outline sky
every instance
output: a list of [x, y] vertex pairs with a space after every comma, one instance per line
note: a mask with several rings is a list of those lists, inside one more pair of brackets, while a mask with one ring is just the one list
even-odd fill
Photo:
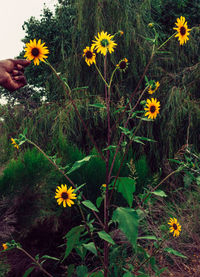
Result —
[[25, 45], [20, 41], [25, 37], [25, 33], [22, 28], [23, 23], [28, 20], [31, 16], [35, 16], [36, 18], [40, 18], [40, 13], [41, 15], [45, 3], [47, 7], [54, 11], [54, 6], [59, 1], [55, 0], [0, 0], [1, 5], [0, 6], [0, 23], [1, 29], [0, 27], [1, 33], [0, 40], [1, 44], [0, 49], [0, 60], [9, 58], [13, 58], [17, 56], [23, 49]]

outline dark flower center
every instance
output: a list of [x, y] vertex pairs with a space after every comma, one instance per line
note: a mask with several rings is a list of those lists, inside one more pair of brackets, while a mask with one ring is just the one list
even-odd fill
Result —
[[109, 44], [108, 40], [107, 39], [103, 39], [102, 41], [101, 39], [101, 44], [103, 47], [107, 47]]
[[122, 69], [122, 70], [126, 68], [126, 62], [125, 61], [121, 61], [119, 65], [120, 69]]
[[37, 57], [39, 55], [39, 51], [38, 48], [33, 48], [31, 52], [34, 57]]
[[93, 55], [94, 54], [90, 51], [87, 51], [86, 54], [86, 58], [91, 59]]
[[173, 226], [174, 230], [177, 230], [177, 226], [174, 222]]
[[65, 200], [68, 199], [68, 193], [64, 192], [62, 192], [61, 197], [62, 198]]
[[153, 113], [156, 111], [156, 107], [155, 106], [151, 106], [150, 108], [150, 112]]
[[182, 26], [180, 29], [180, 33], [183, 37], [186, 33], [186, 28]]

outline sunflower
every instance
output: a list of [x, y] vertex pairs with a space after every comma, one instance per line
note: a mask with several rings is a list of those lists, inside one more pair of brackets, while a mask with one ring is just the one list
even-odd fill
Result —
[[153, 98], [150, 99], [152, 100], [148, 99], [147, 98], [146, 108], [144, 108], [147, 112], [146, 111], [145, 116], [148, 116], [148, 118], [155, 119], [158, 113], [159, 113], [160, 105], [160, 101], [159, 103], [155, 97], [155, 99]]
[[26, 47], [25, 49], [26, 53], [25, 53], [24, 57], [27, 57], [28, 60], [34, 60], [34, 65], [39, 65], [39, 61], [45, 62], [44, 61], [45, 58], [46, 60], [47, 56], [46, 54], [50, 53], [49, 52], [48, 48], [45, 46], [43, 45], [46, 43], [42, 43], [41, 45], [41, 39], [37, 40], [39, 41], [37, 43], [35, 38], [33, 41], [31, 39], [29, 43], [26, 43]]
[[105, 56], [109, 50], [109, 53], [112, 53], [117, 45], [113, 40], [114, 35], [107, 34], [107, 32], [102, 31], [100, 34], [99, 32], [97, 38], [95, 35], [95, 39], [97, 40], [93, 40], [92, 48], [93, 46], [97, 51], [98, 54], [99, 52]]
[[156, 83], [154, 80], [152, 86], [151, 84], [148, 90], [148, 93], [151, 94], [152, 94], [159, 88], [160, 84], [158, 81]]
[[191, 31], [191, 29], [188, 29], [187, 22], [185, 21], [185, 17], [181, 16], [179, 20], [179, 18], [177, 18], [177, 22], [175, 23], [177, 26], [177, 28], [173, 27], [175, 28], [172, 28], [178, 32], [175, 37], [179, 37], [178, 38], [180, 42], [180, 45], [182, 45], [188, 41], [186, 40], [189, 40], [188, 36], [190, 35], [189, 31]]
[[173, 235], [173, 236], [177, 236], [178, 237], [180, 233], [181, 229], [181, 226], [178, 222], [176, 218], [170, 218], [169, 222], [168, 223], [171, 227], [170, 226], [170, 231], [171, 233], [174, 232]]
[[128, 60], [125, 58], [121, 60], [120, 61], [116, 66], [119, 70], [124, 71], [128, 68]]
[[13, 138], [11, 138], [12, 143], [15, 148], [19, 149], [19, 146]]
[[2, 244], [3, 250], [9, 249], [8, 248], [8, 247], [6, 243], [4, 243]]
[[60, 188], [59, 185], [56, 190], [55, 197], [56, 198], [58, 198], [57, 201], [59, 205], [63, 202], [63, 206], [66, 207], [66, 203], [70, 208], [73, 203], [74, 205], [74, 202], [70, 199], [77, 199], [76, 194], [73, 193], [74, 189], [73, 190], [71, 186], [68, 190], [66, 183], [65, 185], [61, 184]]
[[85, 60], [89, 67], [92, 63], [96, 63], [96, 55], [93, 51], [93, 47], [89, 47], [87, 46], [83, 51], [84, 55], [83, 53], [83, 57], [85, 57]]

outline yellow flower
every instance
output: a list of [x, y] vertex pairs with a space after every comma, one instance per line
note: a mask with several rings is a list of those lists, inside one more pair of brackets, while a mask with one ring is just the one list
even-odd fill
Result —
[[98, 54], [99, 52], [105, 56], [108, 53], [106, 52], [112, 53], [117, 45], [113, 40], [113, 35], [107, 34], [107, 32], [102, 31], [100, 34], [99, 32], [97, 38], [95, 35], [95, 39], [97, 40], [93, 40], [92, 48], [93, 46], [97, 51]]
[[41, 45], [41, 39], [37, 40], [39, 41], [37, 43], [35, 38], [33, 41], [31, 39], [29, 43], [26, 43], [26, 47], [25, 50], [26, 52], [24, 56], [25, 57], [29, 60], [33, 60], [34, 61], [34, 65], [39, 65], [39, 63], [41, 60], [43, 63], [45, 58], [46, 60], [47, 56], [46, 54], [50, 53], [49, 52], [48, 48], [45, 46], [43, 45], [46, 43], [42, 43]]
[[148, 93], [151, 94], [152, 94], [159, 88], [160, 84], [158, 81], [156, 83], [155, 80], [153, 85], [150, 85], [149, 90], [148, 88]]
[[169, 222], [167, 223], [171, 226], [170, 228], [170, 232], [173, 233], [173, 236], [177, 236], [178, 237], [180, 233], [181, 229], [181, 226], [178, 222], [176, 218], [170, 218]]
[[102, 187], [106, 188], [106, 184], [102, 184]]
[[119, 70], [124, 71], [128, 68], [128, 60], [125, 58], [121, 60], [120, 61], [116, 66]]
[[149, 116], [147, 117], [153, 119], [155, 118], [156, 118], [156, 117], [159, 112], [160, 106], [160, 101], [159, 103], [155, 97], [155, 99], [153, 98], [150, 99], [152, 100], [148, 99], [147, 100], [146, 108], [144, 108], [147, 112], [146, 111], [145, 116]]
[[124, 35], [124, 32], [123, 31], [119, 31], [120, 36]]
[[181, 16], [179, 20], [179, 18], [177, 18], [177, 22], [175, 24], [177, 25], [176, 29], [175, 26], [173, 29], [177, 31], [177, 33], [175, 37], [179, 37], [178, 38], [180, 42], [180, 45], [182, 45], [188, 41], [186, 40], [189, 40], [188, 36], [190, 35], [189, 31], [191, 31], [191, 29], [188, 29], [187, 22], [185, 21], [185, 17]]
[[15, 148], [19, 149], [19, 146], [13, 138], [11, 138], [12, 143]]
[[2, 244], [3, 250], [9, 249], [8, 248], [8, 247], [6, 243], [4, 243]]
[[83, 57], [85, 57], [85, 60], [89, 67], [92, 63], [96, 63], [96, 55], [93, 51], [93, 47], [89, 47], [87, 46], [83, 51], [84, 55], [83, 53]]
[[68, 190], [66, 183], [65, 185], [61, 184], [60, 188], [59, 185], [56, 190], [55, 197], [55, 198], [59, 198], [57, 200], [59, 206], [63, 201], [63, 206], [66, 207], [66, 203], [70, 208], [73, 203], [74, 205], [74, 202], [70, 199], [77, 199], [76, 194], [73, 193], [74, 189], [73, 190], [71, 186]]

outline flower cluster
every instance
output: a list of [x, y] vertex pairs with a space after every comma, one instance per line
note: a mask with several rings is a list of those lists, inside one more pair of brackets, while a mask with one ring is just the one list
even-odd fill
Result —
[[16, 139], [11, 138], [12, 143], [15, 148], [19, 149], [19, 146], [15, 140]]

